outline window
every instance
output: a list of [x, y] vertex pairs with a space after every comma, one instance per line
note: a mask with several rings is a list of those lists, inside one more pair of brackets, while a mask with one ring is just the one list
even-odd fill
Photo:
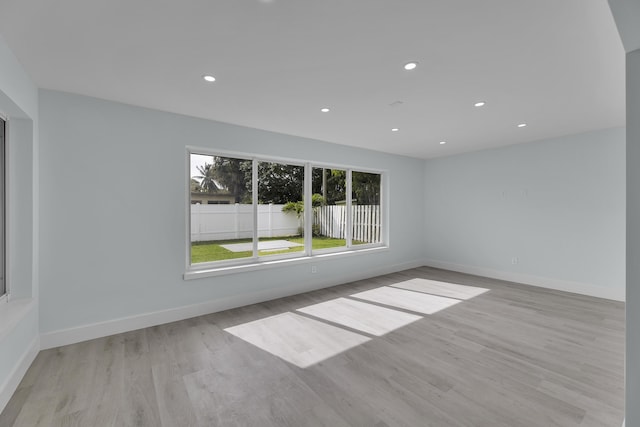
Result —
[[6, 264], [5, 260], [6, 256], [6, 228], [5, 224], [6, 210], [6, 145], [5, 135], [6, 129], [6, 122], [0, 116], [0, 297], [6, 293]]
[[347, 247], [347, 174], [346, 170], [314, 167], [312, 170], [313, 192], [312, 200], [313, 204], [313, 218], [312, 233], [314, 238], [313, 243], [313, 250]]
[[[234, 260], [253, 257], [254, 215], [252, 192], [252, 184], [253, 164], [252, 160], [238, 158], [192, 154], [190, 158], [191, 164], [191, 195], [192, 199], [190, 217], [191, 227], [191, 264], [210, 262]], [[233, 204], [209, 204], [201, 202], [212, 197], [225, 197], [233, 200]], [[194, 194], [200, 194], [195, 204]]]
[[352, 171], [352, 243], [355, 245], [380, 242], [381, 221], [380, 204], [381, 177], [380, 174]]
[[297, 258], [325, 253], [346, 251], [383, 245], [381, 204], [382, 174], [328, 165], [317, 165], [302, 161], [289, 161], [189, 152], [190, 176], [189, 221], [190, 239], [189, 243], [188, 268], [202, 269], [228, 265], [257, 264], [266, 261], [287, 258]]
[[299, 256], [304, 250], [304, 230], [301, 216], [303, 209], [297, 211], [296, 207], [303, 203], [304, 189], [304, 166], [283, 163], [258, 161], [257, 191], [258, 203], [257, 219], [258, 227], [258, 256], [266, 257], [283, 254], [298, 253]]

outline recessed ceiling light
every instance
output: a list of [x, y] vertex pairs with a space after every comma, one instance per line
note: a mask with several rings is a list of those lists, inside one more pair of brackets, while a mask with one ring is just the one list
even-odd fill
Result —
[[444, 141], [440, 141], [439, 144], [442, 145], [446, 144], [448, 142]]
[[391, 130], [392, 132], [396, 132], [399, 131], [399, 128], [392, 128]]
[[405, 70], [413, 70], [417, 67], [418, 63], [416, 62], [409, 62], [405, 64], [404, 67]]
[[482, 101], [478, 102], [477, 102], [473, 105], [476, 107], [482, 107], [486, 105], [486, 103]]
[[331, 109], [324, 107], [326, 108], [322, 108], [320, 111], [324, 113], [331, 111], [329, 110]]
[[215, 82], [216, 80], [216, 78], [214, 76], [210, 75], [204, 75], [203, 78], [205, 81], [210, 82]]
[[527, 124], [525, 123], [521, 123], [516, 126], [519, 128], [523, 128], [527, 126]]

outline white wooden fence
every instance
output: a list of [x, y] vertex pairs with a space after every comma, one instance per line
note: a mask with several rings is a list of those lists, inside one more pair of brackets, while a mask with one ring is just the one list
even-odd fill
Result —
[[[353, 240], [372, 243], [373, 242], [380, 242], [381, 224], [380, 205], [356, 205], [352, 207], [352, 218]], [[314, 225], [318, 227], [321, 235], [336, 238], [346, 238], [347, 221], [346, 206], [338, 205], [329, 205], [314, 208]]]
[[[191, 242], [204, 241], [252, 238], [253, 216], [253, 208], [250, 204], [206, 205], [191, 205]], [[303, 222], [292, 212], [282, 212], [283, 205], [267, 205], [259, 204], [258, 209], [258, 237], [273, 237], [298, 235]], [[381, 238], [381, 218], [379, 205], [354, 205], [352, 209], [352, 240], [364, 242], [379, 242]], [[322, 236], [345, 239], [346, 235], [347, 224], [346, 217], [346, 206], [331, 205], [314, 208], [314, 225]]]
[[[214, 205], [202, 204], [193, 204], [191, 208], [191, 241], [203, 241], [251, 238], [253, 234], [253, 209], [251, 204], [220, 204]], [[283, 205], [268, 205], [258, 204], [258, 237], [273, 237], [298, 235], [300, 223], [295, 213], [288, 213], [282, 212]]]

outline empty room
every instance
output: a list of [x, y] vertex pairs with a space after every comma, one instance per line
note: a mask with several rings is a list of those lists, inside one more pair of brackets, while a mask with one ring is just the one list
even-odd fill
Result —
[[640, 427], [640, 169], [640, 0], [452, 0], [345, 1], [243, 0], [182, 1], [0, 0], [0, 427], [204, 426], [509, 427]]

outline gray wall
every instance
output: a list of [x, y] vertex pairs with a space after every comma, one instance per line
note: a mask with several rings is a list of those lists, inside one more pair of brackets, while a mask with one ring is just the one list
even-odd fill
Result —
[[[343, 281], [349, 278], [378, 273], [421, 262], [423, 258], [424, 202], [422, 190], [423, 161], [150, 110], [71, 94], [42, 90], [40, 94], [40, 160], [41, 214], [40, 231], [41, 317], [40, 326], [43, 333], [209, 301], [228, 299], [240, 295], [264, 294], [264, 290], [275, 290], [268, 295], [289, 294]], [[343, 164], [388, 170], [390, 186], [390, 251], [380, 253], [347, 257], [331, 257], [318, 262], [318, 273], [312, 275], [308, 264], [187, 281], [183, 281], [185, 249], [185, 145]], [[149, 215], [149, 200], [156, 209], [153, 215]]]
[[36, 349], [38, 336], [37, 277], [37, 189], [36, 178], [38, 93], [36, 88], [6, 45], [0, 36], [0, 111], [9, 117], [9, 132], [7, 140], [10, 152], [8, 159], [9, 175], [8, 211], [9, 217], [7, 250], [9, 261], [7, 266], [11, 299], [10, 303], [0, 303], [0, 411], [19, 380], [20, 368], [26, 367], [29, 351]]
[[640, 263], [640, 167], [640, 102], [640, 49], [627, 53], [627, 173], [627, 270], [626, 353], [626, 418], [628, 426], [640, 425], [640, 408], [637, 403], [640, 398]]
[[640, 161], [640, 25], [640, 0], [608, 0], [627, 54], [626, 59], [627, 145], [626, 157], [627, 167], [627, 274], [626, 289], [627, 294], [626, 327], [626, 414], [629, 426], [640, 425], [640, 408], [637, 404], [640, 394], [640, 367], [638, 363], [640, 356], [640, 315], [637, 308], [640, 304], [640, 264], [639, 259], [640, 243], [640, 172], [637, 167]]
[[8, 231], [9, 246], [8, 251], [10, 256], [8, 269], [11, 274], [9, 285], [14, 298], [37, 296], [37, 283], [34, 278], [38, 271], [34, 256], [36, 251], [37, 239], [34, 233], [37, 197], [37, 187], [35, 187], [37, 143], [38, 91], [2, 39], [0, 39], [0, 110], [9, 117], [9, 132], [7, 140], [9, 147], [8, 169], [10, 185], [8, 207], [11, 220]]
[[[590, 133], [431, 160], [425, 164], [426, 232], [426, 257], [429, 264], [620, 300], [624, 299], [625, 275], [625, 129], [610, 129]], [[518, 258], [516, 265], [511, 262], [514, 257]]]

